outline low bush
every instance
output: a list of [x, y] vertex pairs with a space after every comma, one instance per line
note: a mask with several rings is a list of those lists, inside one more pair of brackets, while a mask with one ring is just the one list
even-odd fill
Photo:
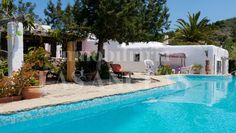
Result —
[[168, 65], [164, 65], [160, 67], [157, 72], [157, 75], [168, 75], [172, 74], [172, 68]]
[[[32, 85], [33, 85], [32, 78], [34, 78], [36, 71], [32, 70], [32, 65], [30, 64], [24, 64], [20, 70], [14, 73], [13, 72], [13, 76], [9, 77], [4, 76], [1, 80], [0, 78], [0, 98], [4, 97], [13, 96], [17, 96], [21, 95], [21, 93], [23, 89]], [[36, 81], [35, 82], [36, 84]]]
[[101, 68], [100, 73], [99, 71], [101, 79], [109, 79], [110, 77], [110, 70], [109, 72], [110, 68], [107, 62], [106, 61], [102, 61]]
[[195, 74], [200, 74], [201, 72], [202, 67], [203, 69], [202, 65], [198, 64], [194, 64], [191, 69], [194, 73]]
[[49, 57], [50, 59], [50, 53], [43, 48], [44, 47], [40, 47], [38, 48], [30, 48], [28, 54], [26, 54], [24, 58], [25, 62], [25, 63], [32, 64], [33, 64], [32, 68], [35, 70], [38, 70], [43, 71], [48, 70], [55, 69], [55, 68], [52, 63], [51, 64]]
[[[96, 71], [97, 61], [96, 54], [94, 53], [90, 54], [92, 55], [82, 54], [79, 59], [79, 60], [76, 64], [76, 70], [79, 71], [83, 69], [84, 71], [85, 76], [86, 74], [95, 73]], [[101, 69], [99, 73], [101, 78], [104, 79], [109, 79], [110, 77], [109, 67], [106, 61], [103, 60], [101, 64]]]
[[18, 95], [18, 91], [15, 87], [15, 83], [14, 83], [12, 78], [8, 77], [2, 77], [2, 79], [0, 79], [0, 98], [11, 96], [14, 96]]

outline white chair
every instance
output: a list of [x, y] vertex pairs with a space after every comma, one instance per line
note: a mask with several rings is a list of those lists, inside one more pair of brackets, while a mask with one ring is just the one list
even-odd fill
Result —
[[191, 73], [192, 65], [185, 67], [183, 67], [181, 68], [180, 73], [183, 74], [190, 74]]
[[155, 74], [154, 63], [152, 60], [148, 59], [146, 59], [145, 61], [144, 59], [145, 68], [148, 74], [148, 75], [152, 75]]

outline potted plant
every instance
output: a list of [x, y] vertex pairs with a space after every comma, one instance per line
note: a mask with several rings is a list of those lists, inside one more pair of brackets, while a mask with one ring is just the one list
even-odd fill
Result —
[[35, 77], [38, 81], [39, 79], [39, 85], [45, 85], [46, 81], [46, 78], [48, 70], [53, 69], [54, 69], [54, 67], [52, 63], [51, 63], [49, 59], [50, 55], [51, 54], [44, 49], [45, 48], [40, 47], [38, 48], [30, 48], [28, 54], [25, 55], [25, 63], [31, 64], [35, 64], [31, 67], [33, 68], [31, 69], [38, 70], [38, 73], [35, 74]]
[[18, 95], [20, 95], [22, 94], [23, 99], [28, 99], [37, 98], [41, 97], [43, 93], [42, 92], [41, 85], [39, 84], [39, 80], [35, 78], [35, 74], [39, 73], [31, 68], [35, 64], [24, 64], [20, 70], [18, 72], [14, 73], [13, 78], [14, 86], [18, 91]]
[[164, 65], [160, 67], [157, 71], [157, 75], [168, 75], [172, 74], [172, 68], [168, 65]]
[[202, 65], [198, 64], [194, 64], [191, 69], [192, 70], [194, 74], [200, 74], [201, 73]]
[[41, 88], [42, 88], [39, 84], [39, 82], [36, 78], [32, 76], [29, 80], [29, 86], [27, 87], [22, 90], [22, 95], [23, 99], [30, 99], [39, 98], [43, 96], [43, 92]]
[[15, 85], [13, 81], [12, 77], [2, 77], [4, 78], [0, 79], [0, 103], [5, 103], [9, 102], [18, 101], [22, 99], [22, 96], [21, 95], [17, 95], [19, 94], [18, 92], [19, 90], [15, 88]]

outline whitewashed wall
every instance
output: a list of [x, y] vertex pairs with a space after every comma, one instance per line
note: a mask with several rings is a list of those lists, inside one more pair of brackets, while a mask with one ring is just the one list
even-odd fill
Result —
[[[199, 64], [203, 66], [204, 68], [203, 68], [201, 73], [205, 73], [205, 63], [206, 60], [210, 60], [211, 71], [212, 70], [213, 70], [212, 66], [213, 62], [212, 57], [213, 47], [211, 46], [199, 45], [195, 45], [189, 46], [189, 45], [187, 46], [169, 46], [161, 48], [161, 52], [169, 54], [178, 53], [185, 53], [186, 57], [186, 67], [189, 67], [194, 64]], [[208, 51], [208, 58], [206, 55], [205, 51]]]
[[[147, 71], [145, 69], [144, 60], [149, 59], [153, 60], [156, 68], [159, 66], [159, 52], [160, 54], [159, 48], [163, 46], [163, 44], [159, 43], [154, 44], [151, 42], [149, 43], [134, 43], [127, 46], [124, 44], [119, 45], [116, 43], [110, 43], [109, 45], [105, 45], [105, 60], [111, 62], [119, 64], [124, 68], [124, 70], [136, 72], [143, 72]], [[134, 61], [135, 54], [140, 54], [140, 60], [137, 62]]]
[[[156, 42], [152, 42], [146, 43], [142, 42], [138, 43], [132, 43], [128, 45], [124, 44], [119, 44], [118, 42], [110, 41], [109, 43], [105, 43], [104, 45], [105, 53], [105, 58], [104, 58], [106, 61], [115, 63], [120, 64], [124, 69], [124, 70], [136, 72], [145, 72], [146, 70], [145, 69], [144, 60], [149, 59], [153, 60], [155, 64], [156, 70], [160, 64], [160, 53], [165, 53], [169, 54], [178, 53], [185, 53], [186, 57], [185, 64], [186, 62], [186, 67], [189, 67], [194, 64], [200, 64], [204, 67], [203, 68], [201, 73], [204, 74], [205, 72], [206, 59], [210, 61], [210, 70], [211, 68], [210, 74], [217, 74], [217, 60], [222, 62], [222, 58], [228, 58], [229, 55], [227, 51], [221, 48], [211, 45], [196, 45], [176, 46], [172, 46], [166, 45], [162, 43]], [[96, 40], [85, 40], [82, 44], [82, 51], [87, 52], [96, 52], [97, 50]], [[221, 74], [227, 74], [228, 72], [228, 61], [226, 61], [224, 67]], [[140, 61], [135, 63], [134, 58], [135, 54], [140, 54]], [[208, 51], [208, 56], [206, 56], [206, 51]], [[174, 60], [173, 60], [172, 62], [179, 62]], [[222, 64], [223, 66], [223, 61]]]
[[[221, 48], [209, 45], [199, 45], [177, 46], [160, 45], [152, 46], [154, 45], [148, 46], [149, 45], [139, 46], [117, 46], [115, 43], [114, 45], [110, 45], [106, 46], [106, 60], [115, 63], [121, 64], [124, 68], [126, 70], [137, 72], [143, 72], [145, 71], [145, 67], [143, 61], [146, 59], [150, 59], [154, 61], [156, 69], [160, 64], [160, 61], [159, 63], [160, 58], [159, 54], [162, 53], [172, 54], [175, 53], [185, 53], [186, 57], [186, 66], [189, 67], [194, 64], [200, 64], [205, 68], [203, 68], [201, 73], [204, 74], [205, 72], [206, 59], [210, 61], [210, 67], [211, 71], [210, 74], [216, 74], [217, 62], [217, 60], [221, 60], [224, 57], [228, 58], [228, 52], [225, 50]], [[140, 61], [138, 62], [134, 62], [134, 57], [135, 53], [140, 53]], [[226, 62], [224, 68], [225, 71], [220, 74], [227, 74], [228, 70], [228, 62]], [[204, 51], [208, 51], [208, 56], [206, 56], [206, 52]], [[128, 56], [124, 60], [123, 56]], [[215, 59], [214, 61], [214, 57], [215, 55]]]
[[95, 40], [85, 39], [87, 40], [82, 41], [82, 51], [85, 52], [92, 53], [93, 52], [97, 52], [97, 44], [96, 46], [97, 41]]

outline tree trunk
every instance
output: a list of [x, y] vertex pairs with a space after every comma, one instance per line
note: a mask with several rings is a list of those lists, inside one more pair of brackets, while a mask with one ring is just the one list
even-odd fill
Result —
[[67, 73], [66, 80], [69, 81], [73, 81], [73, 76], [75, 69], [75, 43], [71, 41], [72, 42], [68, 42], [67, 45]]
[[100, 79], [100, 73], [99, 73], [101, 69], [102, 62], [103, 56], [103, 48], [104, 42], [99, 39], [97, 53], [97, 63], [96, 68], [97, 74], [96, 75], [96, 79]]

